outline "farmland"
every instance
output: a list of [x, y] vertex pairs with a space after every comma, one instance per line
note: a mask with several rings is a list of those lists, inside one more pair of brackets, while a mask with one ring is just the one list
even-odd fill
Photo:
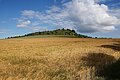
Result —
[[[6, 39], [0, 40], [0, 80], [100, 80], [111, 79], [113, 80], [120, 79], [119, 74], [120, 70], [116, 68], [120, 67], [120, 60], [119, 62], [120, 54], [120, 39], [105, 39], [75, 38], [65, 38], [53, 37], [55, 38], [49, 37], [51, 38], [26, 38]], [[112, 72], [110, 72], [110, 69], [112, 69]], [[115, 68], [116, 70], [113, 69]], [[110, 76], [113, 75], [112, 77]]]

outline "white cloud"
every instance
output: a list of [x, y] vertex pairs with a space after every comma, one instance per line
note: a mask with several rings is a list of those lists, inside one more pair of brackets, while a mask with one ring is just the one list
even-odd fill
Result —
[[22, 28], [27, 27], [31, 24], [31, 21], [27, 20], [28, 21], [20, 20], [19, 19], [19, 24], [17, 24], [17, 27], [24, 27]]
[[[36, 21], [34, 22], [33, 20], [32, 22], [30, 20], [28, 20], [29, 18], [26, 18], [24, 17], [24, 18], [23, 17], [21, 18], [14, 19], [18, 21], [17, 27], [19, 27], [19, 28], [26, 28], [26, 29], [32, 30], [34, 33], [35, 31], [46, 31], [48, 29], [44, 27], [40, 27], [40, 26], [38, 27], [37, 25], [41, 24], [39, 22]], [[29, 13], [28, 14], [30, 17], [31, 15], [29, 15]], [[26, 13], [25, 15], [27, 15]], [[29, 12], [29, 11], [28, 11]]]
[[[39, 27], [43, 26], [43, 24], [45, 28], [49, 25], [50, 26], [54, 26], [54, 28], [65, 28], [69, 26], [69, 28], [72, 28], [74, 26], [72, 22], [73, 21], [71, 21], [67, 19], [67, 14], [68, 16], [67, 12], [66, 12], [60, 8], [56, 7], [57, 6], [53, 6], [51, 7], [50, 8], [50, 9], [45, 11], [45, 13], [31, 10], [26, 10], [22, 11], [22, 15], [21, 18], [17, 19], [18, 21], [18, 25], [16, 26], [20, 27], [18, 26], [23, 27], [21, 26], [25, 27], [24, 26], [26, 27], [27, 25], [23, 23], [25, 23], [29, 20], [31, 21], [30, 25], [32, 25], [28, 27], [39, 26], [41, 26]], [[47, 26], [44, 25], [45, 23]]]
[[[26, 10], [22, 11], [22, 16], [20, 17], [24, 20], [22, 21], [17, 21], [20, 23], [16, 26], [20, 27], [24, 27], [30, 25], [32, 26], [30, 27], [37, 26], [43, 26], [44, 24], [48, 26], [54, 26], [60, 28], [68, 28], [77, 30], [79, 32], [90, 33], [94, 32], [109, 31], [115, 30], [115, 26], [118, 25], [118, 24], [120, 20], [114, 15], [112, 15], [108, 12], [110, 11], [108, 7], [106, 5], [102, 4], [101, 5], [97, 3], [99, 1], [97, 0], [73, 0], [68, 2], [67, 2], [62, 5], [62, 7], [53, 6], [49, 9], [43, 12], [36, 11], [30, 10]], [[117, 13], [116, 15], [118, 15]], [[31, 23], [30, 21], [31, 19]]]
[[68, 2], [70, 3], [65, 4], [69, 13], [71, 19], [74, 23], [75, 27], [76, 26], [75, 28], [80, 32], [90, 32], [105, 31], [110, 31], [115, 29], [114, 25], [115, 26], [118, 22], [118, 20], [115, 16], [111, 16], [108, 12], [108, 10], [109, 10], [107, 6], [103, 4], [100, 5], [98, 4], [93, 0], [75, 0], [72, 2]]
[[35, 27], [27, 27], [34, 32], [35, 31], [47, 31], [48, 29], [47, 28], [34, 26]]

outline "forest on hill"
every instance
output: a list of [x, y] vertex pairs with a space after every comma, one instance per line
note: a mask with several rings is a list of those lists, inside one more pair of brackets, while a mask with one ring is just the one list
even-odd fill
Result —
[[37, 32], [31, 33], [20, 36], [8, 37], [9, 38], [15, 38], [26, 37], [33, 36], [46, 35], [52, 35], [50, 36], [54, 35], [59, 36], [57, 35], [61, 36], [59, 35], [66, 36], [73, 36], [77, 38], [92, 38], [92, 37], [80, 34], [77, 34], [75, 31], [75, 30], [66, 29], [62, 28], [64, 29], [59, 29], [51, 31], [45, 31], [39, 32], [41, 31]]

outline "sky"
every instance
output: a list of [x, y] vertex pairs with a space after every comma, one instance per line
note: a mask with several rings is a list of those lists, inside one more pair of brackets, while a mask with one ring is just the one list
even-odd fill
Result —
[[101, 37], [116, 38], [120, 38], [120, 0], [0, 0], [0, 38], [6, 38], [6, 37], [22, 35], [33, 32], [51, 30], [64, 28], [68, 29], [72, 29], [76, 31], [77, 33], [82, 34], [88, 35], [94, 37]]

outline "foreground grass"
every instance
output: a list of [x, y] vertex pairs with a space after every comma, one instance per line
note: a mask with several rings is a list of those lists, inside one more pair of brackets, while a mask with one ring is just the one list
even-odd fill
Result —
[[[120, 57], [120, 40], [118, 39], [89, 39], [71, 38], [28, 38], [24, 39], [12, 39], [0, 40], [0, 80], [99, 80], [108, 79], [110, 80], [108, 75], [102, 73], [106, 73], [108, 72], [103, 72], [104, 68], [106, 68], [117, 61]], [[116, 77], [119, 75], [115, 75], [116, 79], [120, 79], [119, 77]]]

